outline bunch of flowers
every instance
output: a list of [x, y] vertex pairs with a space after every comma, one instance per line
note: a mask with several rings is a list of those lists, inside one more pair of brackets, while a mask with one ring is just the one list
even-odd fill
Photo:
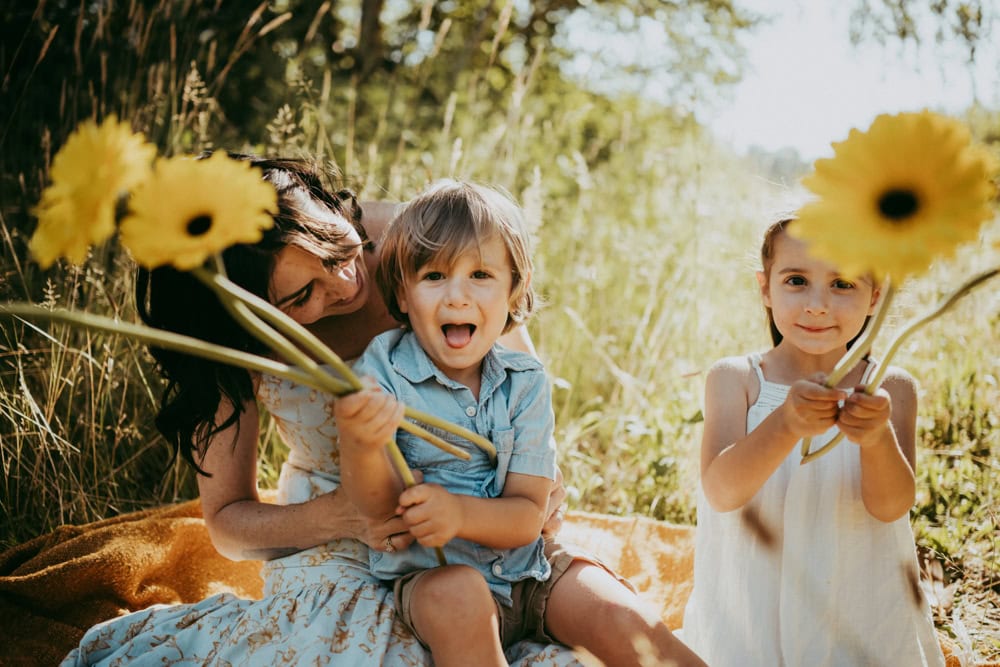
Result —
[[[273, 225], [278, 205], [276, 191], [250, 163], [217, 152], [205, 159], [157, 157], [156, 148], [112, 115], [99, 125], [92, 121], [83, 122], [54, 157], [50, 187], [46, 188], [34, 212], [40, 220], [28, 248], [43, 269], [63, 257], [76, 264], [83, 263], [92, 245], [102, 244], [115, 234], [137, 263], [150, 270], [167, 264], [191, 273], [216, 294], [226, 309], [245, 329], [269, 347], [275, 358], [250, 354], [175, 333], [77, 311], [51, 309], [25, 303], [0, 304], [0, 315], [51, 321], [132, 337], [145, 343], [284, 378], [338, 396], [361, 389], [362, 384], [345, 363], [320, 340], [271, 304], [228, 280], [220, 253], [231, 244], [259, 242], [263, 231]], [[407, 407], [402, 428], [459, 458], [468, 459], [469, 454], [428, 431], [420, 423], [440, 428], [474, 443], [495, 460], [494, 445], [480, 435], [428, 414]], [[416, 482], [395, 442], [386, 443], [392, 462], [408, 487]], [[117, 221], [123, 202], [127, 208], [118, 226]], [[438, 548], [438, 558], [443, 562], [443, 552]]]
[[[845, 141], [833, 143], [834, 157], [817, 160], [812, 174], [803, 179], [803, 185], [817, 197], [799, 209], [797, 223], [788, 232], [806, 242], [812, 254], [837, 266], [848, 277], [870, 275], [882, 284], [882, 297], [865, 331], [830, 374], [826, 385], [833, 388], [870, 350], [900, 283], [927, 270], [934, 259], [952, 256], [959, 245], [977, 239], [981, 225], [994, 217], [996, 162], [984, 147], [974, 144], [966, 127], [958, 121], [927, 111], [878, 116], [865, 133], [853, 128]], [[974, 275], [927, 314], [905, 325], [890, 343], [877, 373], [864, 388], [871, 394], [880, 386], [886, 368], [904, 340], [925, 324], [946, 312], [963, 296], [1000, 272], [999, 267]], [[821, 449], [810, 452], [810, 438], [802, 442], [802, 463], [814, 460], [834, 447], [843, 437], [839, 434]]]

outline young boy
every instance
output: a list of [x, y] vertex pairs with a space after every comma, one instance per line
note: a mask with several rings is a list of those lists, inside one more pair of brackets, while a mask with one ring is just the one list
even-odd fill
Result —
[[[696, 665], [704, 664], [661, 623], [655, 611], [643, 605], [628, 584], [593, 557], [541, 538], [550, 487], [556, 471], [550, 391], [543, 367], [535, 357], [498, 346], [497, 339], [530, 316], [535, 300], [531, 285], [532, 267], [522, 213], [510, 199], [495, 190], [473, 184], [448, 181], [436, 184], [406, 205], [389, 227], [381, 243], [376, 279], [391, 313], [406, 326], [377, 336], [354, 368], [359, 374], [373, 377], [379, 385], [338, 400], [335, 409], [340, 436], [343, 489], [363, 513], [376, 518], [400, 514], [422, 547], [446, 547], [448, 565], [439, 568], [434, 552], [416, 545], [404, 551], [371, 552], [373, 574], [394, 582], [397, 611], [403, 621], [432, 652], [436, 665], [506, 665], [503, 648], [524, 638], [583, 647], [609, 665], [636, 665], [646, 660]], [[495, 465], [485, 453], [445, 432], [434, 432], [470, 453], [471, 461], [461, 460], [403, 431], [396, 432], [404, 403], [483, 434], [498, 450]], [[385, 443], [395, 435], [409, 465], [423, 472], [423, 483], [404, 490], [385, 453]]]

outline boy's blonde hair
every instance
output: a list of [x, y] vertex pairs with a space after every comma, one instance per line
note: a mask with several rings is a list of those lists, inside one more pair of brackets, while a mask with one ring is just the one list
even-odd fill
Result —
[[465, 251], [478, 248], [493, 237], [498, 237], [506, 248], [512, 264], [512, 283], [505, 333], [526, 319], [534, 311], [536, 298], [531, 285], [533, 266], [530, 253], [528, 236], [522, 212], [509, 195], [498, 190], [478, 184], [447, 179], [435, 182], [407, 204], [391, 221], [380, 243], [376, 280], [389, 311], [400, 322], [409, 325], [408, 316], [400, 310], [397, 294], [404, 286], [405, 277], [413, 275], [428, 262], [439, 261], [449, 266]]

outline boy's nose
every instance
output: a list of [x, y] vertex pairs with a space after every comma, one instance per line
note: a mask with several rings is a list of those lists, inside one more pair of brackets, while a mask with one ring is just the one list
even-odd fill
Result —
[[464, 281], [458, 280], [451, 280], [448, 284], [445, 295], [445, 299], [446, 305], [453, 307], [466, 306], [469, 302], [468, 292]]

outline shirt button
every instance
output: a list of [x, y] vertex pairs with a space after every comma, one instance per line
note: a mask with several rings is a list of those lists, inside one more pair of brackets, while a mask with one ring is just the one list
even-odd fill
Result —
[[472, 417], [476, 415], [476, 409], [474, 406], [470, 406], [465, 409], [466, 416]]
[[502, 568], [500, 564], [494, 564], [492, 568], [493, 573], [497, 576], [501, 576], [503, 572]]

